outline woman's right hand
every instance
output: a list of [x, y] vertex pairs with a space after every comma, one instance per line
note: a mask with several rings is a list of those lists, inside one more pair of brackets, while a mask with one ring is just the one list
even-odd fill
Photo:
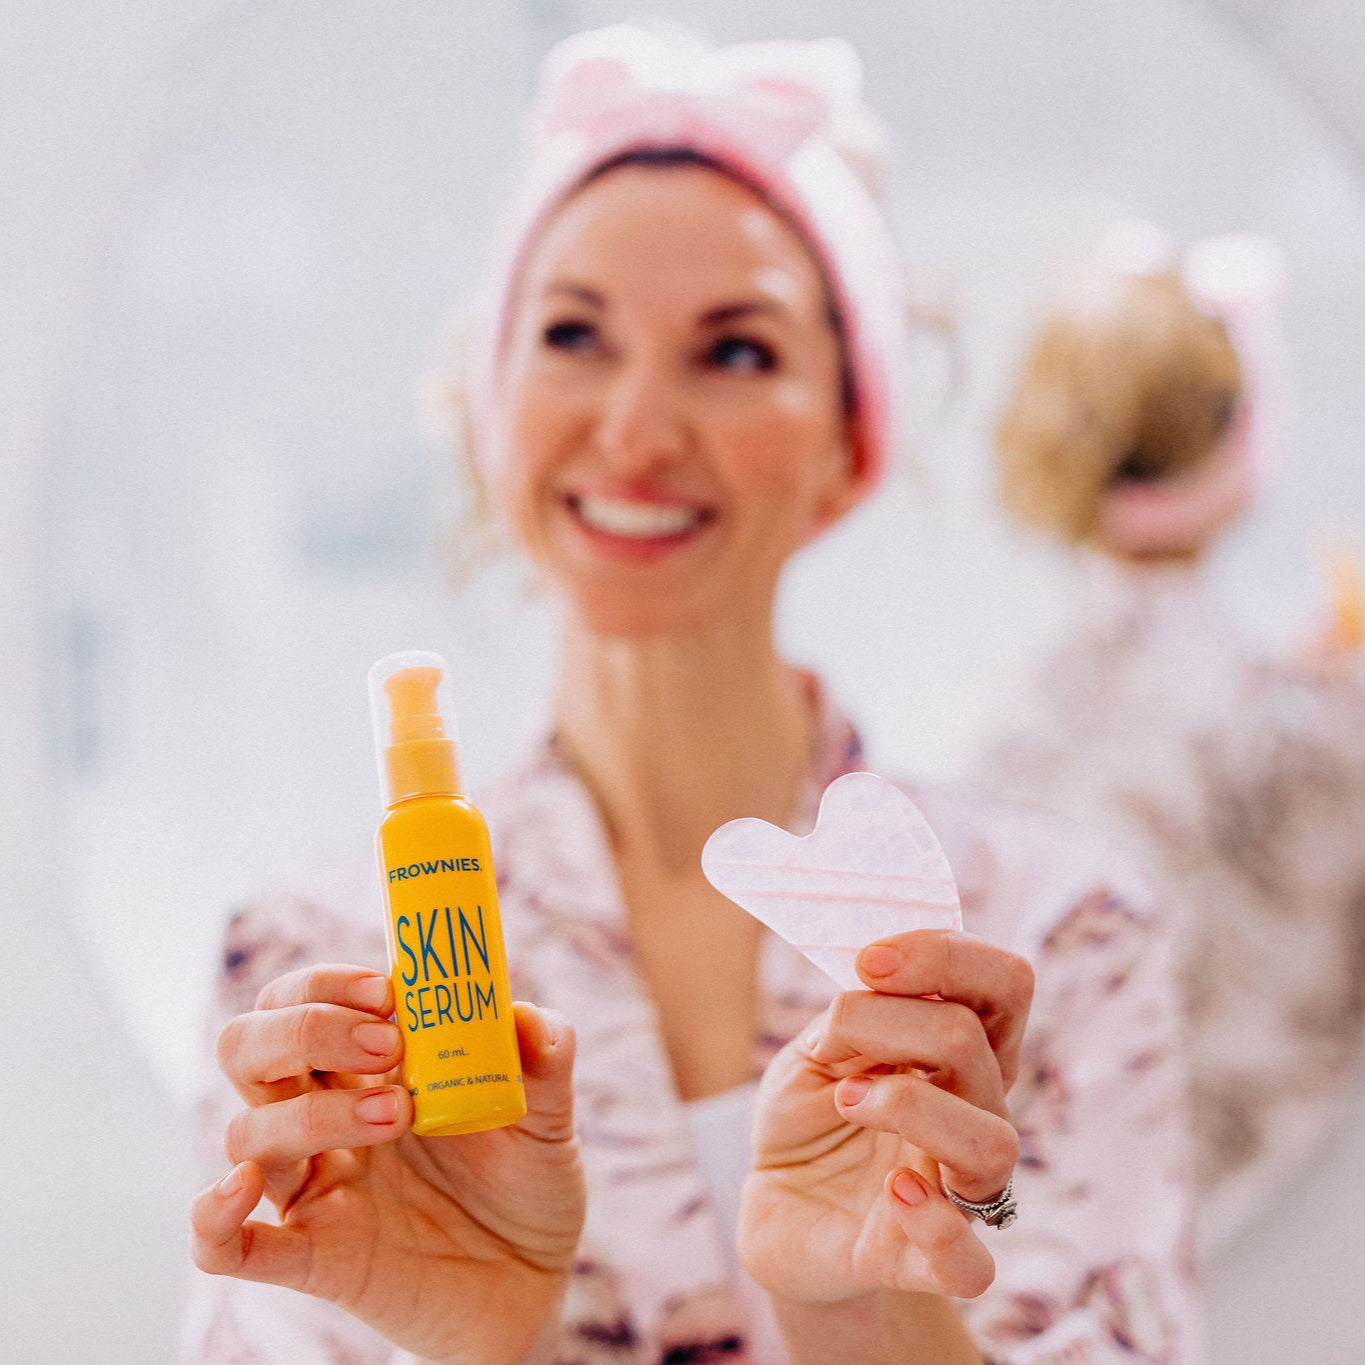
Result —
[[[529, 1113], [515, 1126], [467, 1135], [419, 1138], [410, 1132], [412, 1103], [395, 1070], [402, 1051], [389, 979], [360, 967], [325, 965], [283, 975], [265, 987], [254, 1010], [230, 1020], [218, 1040], [219, 1063], [248, 1106], [230, 1121], [224, 1143], [234, 1169], [195, 1199], [191, 1214], [193, 1260], [205, 1272], [279, 1284], [332, 1301], [402, 1348], [428, 1360], [485, 1364], [523, 1360], [558, 1312], [585, 1215], [585, 1190], [573, 1123], [571, 1078], [575, 1036], [567, 1020], [523, 1002], [514, 1007]], [[247, 1220], [264, 1193], [278, 1212], [278, 1224]]]

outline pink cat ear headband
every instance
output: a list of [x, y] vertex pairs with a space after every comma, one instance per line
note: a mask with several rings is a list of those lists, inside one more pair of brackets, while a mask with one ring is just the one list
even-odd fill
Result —
[[627, 151], [684, 148], [715, 158], [757, 187], [804, 230], [827, 275], [843, 319], [857, 406], [856, 415], [868, 479], [875, 480], [886, 467], [904, 429], [900, 388], [908, 345], [902, 272], [888, 223], [871, 194], [831, 143], [830, 135], [840, 122], [867, 117], [861, 98], [861, 68], [852, 47], [842, 41], [748, 43], [712, 49], [623, 24], [575, 35], [550, 51], [543, 66], [539, 93], [527, 123], [530, 160], [505, 218], [496, 254], [475, 310], [470, 392], [481, 457], [495, 469], [498, 462], [497, 377], [515, 283], [531, 244], [558, 204], [597, 167]]
[[1169, 234], [1152, 224], [1130, 219], [1113, 227], [1099, 246], [1098, 263], [1120, 273], [1146, 276], [1176, 270], [1194, 306], [1224, 324], [1242, 370], [1242, 401], [1234, 429], [1219, 456], [1177, 481], [1127, 486], [1109, 496], [1100, 517], [1107, 542], [1130, 553], [1149, 553], [1198, 544], [1245, 505], [1284, 454], [1289, 398], [1288, 360], [1278, 319], [1285, 276], [1284, 254], [1273, 240], [1251, 232], [1206, 238], [1178, 253]]

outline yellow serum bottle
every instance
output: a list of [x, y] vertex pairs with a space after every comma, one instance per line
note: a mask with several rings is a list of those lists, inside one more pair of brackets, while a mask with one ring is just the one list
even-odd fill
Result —
[[388, 810], [377, 833], [377, 856], [387, 913], [387, 940], [398, 1022], [405, 1042], [401, 1076], [415, 1103], [414, 1132], [424, 1136], [470, 1133], [514, 1124], [527, 1113], [488, 830], [481, 813], [460, 793], [454, 712], [446, 664], [440, 655], [413, 651], [388, 656], [374, 665], [369, 677], [382, 789]]

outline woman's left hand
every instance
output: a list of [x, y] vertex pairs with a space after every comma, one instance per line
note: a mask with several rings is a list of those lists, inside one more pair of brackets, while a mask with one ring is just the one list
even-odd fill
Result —
[[1015, 1078], [1034, 983], [1029, 962], [966, 933], [913, 931], [869, 946], [858, 957], [859, 974], [872, 990], [842, 993], [819, 1021], [774, 1058], [761, 1087], [756, 1120], [754, 1165], [744, 1187], [739, 1228], [739, 1255], [752, 1277], [774, 1294], [804, 1302], [844, 1300], [887, 1289], [975, 1298], [994, 1277], [994, 1261], [969, 1218], [943, 1196], [944, 1185], [969, 1202], [986, 1202], [1003, 1192], [1018, 1158], [1018, 1137], [1008, 1117], [1006, 1095]]

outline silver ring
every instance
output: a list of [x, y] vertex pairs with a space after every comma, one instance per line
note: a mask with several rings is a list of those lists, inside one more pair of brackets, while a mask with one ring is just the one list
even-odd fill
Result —
[[1011, 1177], [1003, 1191], [993, 1199], [977, 1203], [965, 1200], [943, 1185], [943, 1194], [960, 1210], [983, 1221], [986, 1225], [996, 1228], [1006, 1228], [1016, 1221], [1018, 1214], [1018, 1207], [1013, 1195], [1013, 1181]]

